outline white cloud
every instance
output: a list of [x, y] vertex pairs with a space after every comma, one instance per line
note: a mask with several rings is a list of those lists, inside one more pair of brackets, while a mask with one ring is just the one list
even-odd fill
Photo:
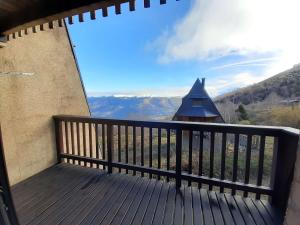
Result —
[[[230, 91], [234, 89], [254, 84], [267, 78], [266, 76], [256, 75], [252, 73], [248, 72], [242, 72], [244, 73], [239, 73], [231, 76], [230, 79], [227, 77], [216, 78], [207, 80], [206, 83], [206, 89], [211, 97], [215, 97], [227, 91]], [[89, 97], [109, 96], [122, 97], [181, 97], [187, 94], [191, 88], [192, 84], [190, 86], [180, 87], [157, 88], [149, 89], [144, 89], [128, 91], [108, 92], [102, 92], [92, 91], [87, 93]]]
[[265, 73], [274, 74], [290, 67], [294, 64], [300, 62], [300, 15], [299, 11], [300, 7], [300, 0], [194, 0], [190, 9], [186, 16], [179, 21], [174, 25], [173, 29], [165, 31], [155, 42], [155, 46], [161, 49], [159, 61], [163, 63], [167, 63], [184, 60], [202, 60], [213, 59], [234, 54], [235, 55], [240, 55], [259, 60], [262, 55], [270, 55], [277, 60], [265, 61]]
[[259, 82], [269, 77], [267, 76], [258, 75], [248, 72], [242, 72], [244, 73], [239, 73], [231, 76], [230, 77], [225, 77], [219, 78], [215, 80], [213, 79], [207, 82], [207, 86], [206, 88], [209, 94], [213, 97], [215, 97], [227, 91], [231, 91], [235, 89], [251, 85]]
[[146, 89], [127, 91], [107, 92], [103, 92], [91, 91], [86, 94], [90, 97], [109, 96], [122, 97], [178, 97], [183, 96], [188, 92], [191, 87], [169, 87], [167, 88], [160, 88]]

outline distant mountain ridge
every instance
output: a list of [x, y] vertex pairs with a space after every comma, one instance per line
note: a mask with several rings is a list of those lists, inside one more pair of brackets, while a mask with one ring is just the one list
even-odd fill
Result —
[[268, 97], [272, 95], [276, 95], [278, 99], [283, 100], [287, 100], [296, 98], [300, 98], [300, 65], [298, 64], [292, 68], [269, 78], [256, 84], [227, 93], [217, 97], [214, 99], [217, 104], [221, 104], [229, 101], [235, 104], [242, 104], [247, 105], [251, 104], [265, 101]]
[[[215, 98], [214, 101], [223, 116], [231, 110], [233, 114], [238, 104], [243, 104], [249, 107], [255, 105], [263, 104], [262, 109], [267, 105], [276, 105], [283, 101], [287, 101], [295, 99], [300, 99], [300, 65], [298, 64], [292, 68], [267, 79], [256, 84], [224, 94]], [[181, 103], [181, 97], [124, 97], [110, 96], [108, 97], [89, 97], [88, 100], [91, 112], [93, 116], [109, 118], [122, 119], [160, 120], [170, 120], [178, 109]]]
[[139, 119], [143, 120], [145, 119], [156, 120], [171, 119], [174, 114], [178, 108], [181, 102], [181, 98], [177, 97], [119, 97], [110, 96], [106, 97], [89, 97], [88, 100], [91, 112], [93, 116], [109, 118], [122, 119]]

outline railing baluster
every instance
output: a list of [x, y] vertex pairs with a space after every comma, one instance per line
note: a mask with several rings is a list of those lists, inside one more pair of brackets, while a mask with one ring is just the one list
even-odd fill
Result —
[[[150, 126], [149, 131], [149, 167], [152, 168], [152, 129]], [[150, 172], [149, 177], [152, 178], [152, 174]]]
[[[209, 177], [212, 178], [213, 178], [214, 174], [214, 153], [215, 137], [215, 132], [211, 132], [210, 143], [210, 166]], [[213, 186], [211, 185], [209, 185], [209, 190], [212, 190]]]
[[[238, 158], [239, 140], [239, 134], [235, 134], [234, 139], [234, 154], [233, 163], [232, 180], [234, 182], [236, 182], [237, 178], [237, 174]], [[236, 191], [233, 187], [232, 189], [232, 195], [235, 195], [236, 193]]]
[[58, 119], [55, 119], [55, 132], [56, 142], [57, 158], [57, 163], [61, 163], [62, 162], [61, 158], [61, 154], [63, 150], [63, 142], [62, 125], [62, 121]]
[[[76, 129], [77, 143], [77, 155], [81, 156], [79, 155], [81, 155], [80, 153], [81, 149], [80, 142], [80, 133], [79, 122], [76, 122]], [[81, 161], [78, 160], [78, 165], [81, 165]]]
[[177, 129], [176, 132], [176, 188], [179, 189], [180, 189], [181, 185], [181, 170], [182, 152], [182, 131], [181, 129]]
[[[265, 136], [261, 136], [260, 139], [259, 156], [258, 173], [257, 182], [257, 186], [261, 186], [262, 185], [263, 171], [264, 158], [265, 146]], [[260, 194], [256, 194], [256, 199], [260, 199]]]
[[[144, 127], [141, 127], [141, 166], [144, 166]], [[144, 175], [143, 171], [141, 174], [142, 178]]]
[[113, 125], [109, 124], [107, 124], [107, 150], [108, 158], [107, 156], [108, 160], [108, 173], [112, 173], [113, 168], [112, 167], [113, 158], [114, 152], [114, 138], [113, 129]]
[[[99, 159], [100, 159], [99, 146], [99, 133], [98, 128], [99, 130], [98, 123], [95, 123], [95, 138], [96, 144], [95, 142], [96, 148], [95, 147], [96, 153], [96, 158]], [[100, 166], [98, 163], [97, 166], [98, 170], [100, 167]]]
[[[225, 166], [226, 160], [225, 162], [226, 156], [226, 149], [227, 139], [227, 135], [226, 133], [222, 133], [222, 141], [221, 158], [221, 168], [220, 179], [223, 180], [225, 179]], [[223, 193], [224, 191], [224, 187], [220, 187], [220, 192]]]
[[[192, 155], [193, 139], [193, 132], [191, 129], [189, 132], [189, 151], [188, 155], [189, 153], [188, 158], [188, 173], [191, 174], [192, 174]], [[188, 181], [188, 186], [191, 186], [191, 181]]]
[[[137, 127], [133, 126], [133, 136], [132, 134], [133, 142], [133, 165], [136, 165], [136, 128]], [[134, 169], [133, 174], [134, 175], [136, 175], [136, 171]]]
[[[203, 147], [204, 141], [203, 143], [204, 137], [204, 132], [202, 131], [200, 131], [200, 135], [199, 139], [200, 137], [199, 148], [199, 157], [198, 161], [199, 159], [198, 174], [200, 176], [202, 176], [203, 172], [203, 168], [202, 170], [203, 164]], [[198, 188], [201, 188], [202, 186], [202, 184], [200, 183], [198, 183]]]
[[[87, 157], [87, 150], [86, 135], [86, 124], [84, 123], [82, 123], [83, 133], [83, 153], [84, 157]], [[85, 160], [84, 165], [85, 166], [87, 166], [87, 162]]]
[[[121, 162], [121, 127], [122, 126], [118, 125], [118, 162]], [[121, 172], [121, 168], [119, 168], [119, 172]]]
[[[93, 158], [93, 147], [92, 142], [93, 144], [92, 139], [92, 123], [88, 123], [89, 131], [89, 157], [92, 158]], [[90, 167], [93, 167], [93, 165], [94, 164], [90, 163]]]
[[[69, 122], [65, 121], [65, 134], [66, 148], [66, 153], [69, 154], [70, 154], [69, 149], [69, 136], [68, 127], [68, 123]], [[67, 159], [67, 163], [70, 163], [70, 159]]]
[[[167, 129], [167, 170], [170, 170], [170, 129]], [[169, 175], [167, 178], [167, 181], [169, 181]]]
[[[102, 124], [102, 128], [101, 126], [102, 130], [101, 129], [102, 133], [102, 157], [105, 161], [106, 157], [106, 148], [105, 133], [105, 124]], [[104, 171], [106, 168], [104, 165], [103, 167]]]
[[[248, 135], [247, 138], [247, 142], [246, 155], [245, 172], [245, 176], [244, 183], [247, 184], [249, 183], [250, 169], [251, 152], [252, 144], [252, 135]], [[248, 196], [248, 192], [245, 191], [244, 193], [244, 197], [247, 197]]]
[[[75, 125], [71, 122], [70, 121], [71, 135], [71, 151], [72, 155], [75, 155], [75, 150], [74, 135], [74, 129], [73, 125]], [[75, 160], [72, 160], [72, 163], [75, 164]]]
[[[158, 128], [158, 169], [161, 169], [161, 128]], [[158, 175], [158, 179], [159, 181], [161, 177], [159, 176], [161, 175]]]
[[[126, 124], [125, 129], [125, 161], [127, 165], [128, 163], [128, 127]], [[128, 174], [128, 169], [126, 169], [126, 173]]]

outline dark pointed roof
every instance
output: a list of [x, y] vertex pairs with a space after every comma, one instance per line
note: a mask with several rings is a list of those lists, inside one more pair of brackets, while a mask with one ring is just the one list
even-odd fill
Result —
[[[177, 112], [175, 113], [174, 118], [181, 116], [188, 117], [219, 117], [223, 121], [222, 117], [220, 113], [211, 99], [206, 91], [204, 85], [205, 85], [205, 81], [206, 80], [202, 79], [202, 83], [199, 79], [197, 79], [188, 94], [182, 99], [182, 103]], [[196, 100], [201, 101], [201, 105], [199, 106], [193, 106], [193, 101], [198, 101]]]

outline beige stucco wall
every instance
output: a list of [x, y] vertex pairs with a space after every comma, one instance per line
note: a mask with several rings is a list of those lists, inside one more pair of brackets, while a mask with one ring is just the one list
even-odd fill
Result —
[[57, 27], [52, 30], [48, 30], [10, 40], [5, 48], [0, 48], [0, 72], [16, 72], [35, 73], [32, 75], [0, 75], [0, 120], [2, 128], [6, 161], [11, 184], [14, 184], [56, 163], [56, 154], [54, 130], [54, 125], [52, 120], [52, 116], [58, 114], [89, 115], [89, 112], [84, 93], [67, 34], [66, 29]]
[[288, 203], [287, 212], [286, 210], [285, 224], [290, 225], [299, 225], [300, 223], [300, 141], [299, 139], [298, 147], [296, 163], [295, 168], [294, 176]]

